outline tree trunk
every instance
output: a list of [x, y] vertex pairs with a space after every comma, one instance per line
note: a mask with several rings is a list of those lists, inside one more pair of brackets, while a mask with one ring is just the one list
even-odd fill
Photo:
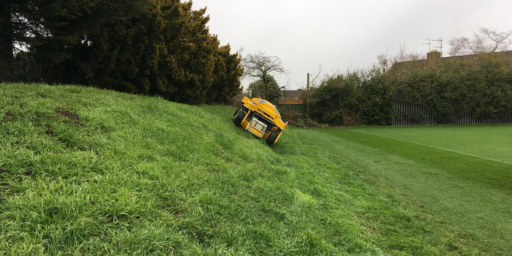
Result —
[[0, 1], [0, 82], [14, 82], [18, 80], [15, 77], [13, 55], [13, 43], [14, 39], [13, 30], [13, 26], [11, 20], [11, 9], [9, 5], [3, 1]]
[[265, 80], [266, 75], [264, 75], [262, 81], [263, 79], [263, 99], [266, 99], [266, 78]]

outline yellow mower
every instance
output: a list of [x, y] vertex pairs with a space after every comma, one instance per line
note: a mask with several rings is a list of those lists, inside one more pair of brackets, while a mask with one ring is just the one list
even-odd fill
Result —
[[244, 128], [258, 138], [266, 140], [268, 145], [272, 145], [276, 143], [282, 134], [287, 125], [282, 119], [276, 107], [272, 104], [260, 98], [254, 98], [250, 99], [245, 96], [242, 100], [243, 106], [238, 108], [233, 115], [232, 119], [235, 124]]

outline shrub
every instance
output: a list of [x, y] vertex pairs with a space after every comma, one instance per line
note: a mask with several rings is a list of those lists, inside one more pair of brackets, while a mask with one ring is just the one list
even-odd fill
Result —
[[308, 118], [304, 119], [299, 119], [299, 120], [295, 125], [295, 126], [303, 128], [326, 128], [330, 127], [326, 124], [320, 124], [311, 119], [307, 119]]
[[385, 78], [384, 74], [377, 69], [365, 71], [348, 72], [345, 74], [336, 74], [323, 80], [319, 87], [312, 92], [312, 96], [310, 100], [310, 109], [312, 117], [319, 122], [335, 125], [345, 125], [350, 126], [362, 124], [374, 124], [385, 125], [391, 123], [392, 117], [393, 98], [395, 91], [390, 84]]
[[298, 123], [301, 118], [301, 116], [298, 112], [291, 110], [290, 111], [286, 111], [282, 113], [281, 114], [283, 120], [288, 121], [289, 124], [294, 126]]

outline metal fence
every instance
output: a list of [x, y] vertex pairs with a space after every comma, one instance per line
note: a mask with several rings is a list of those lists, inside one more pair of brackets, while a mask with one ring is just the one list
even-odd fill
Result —
[[[422, 125], [428, 125], [439, 124], [435, 120], [433, 111], [420, 104], [412, 104], [405, 101], [403, 92], [396, 92], [394, 104], [394, 114], [392, 122], [393, 126]], [[481, 124], [504, 123], [512, 123], [512, 112], [508, 117], [479, 119], [475, 118], [471, 112], [461, 112], [458, 118], [454, 122], [442, 124]]]

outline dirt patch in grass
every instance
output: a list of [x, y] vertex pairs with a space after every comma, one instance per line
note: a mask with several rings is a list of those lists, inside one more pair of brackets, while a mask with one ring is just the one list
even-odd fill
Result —
[[48, 130], [47, 128], [46, 134], [50, 136], [54, 135], [54, 133], [53, 129], [49, 128]]
[[16, 115], [10, 112], [8, 112], [4, 115], [3, 120], [7, 121], [13, 119]]
[[31, 176], [33, 173], [33, 171], [27, 171], [23, 173], [25, 176]]
[[80, 126], [80, 127], [84, 127], [85, 125], [85, 124], [80, 122], [80, 117], [75, 113], [77, 112], [72, 112], [65, 110], [61, 108], [62, 109], [58, 109], [57, 112], [60, 115], [66, 117], [72, 121], [72, 123], [73, 123]]
[[7, 171], [1, 168], [0, 169], [0, 174], [7, 173]]
[[183, 211], [178, 210], [174, 209], [171, 209], [167, 211], [176, 218], [181, 218], [184, 214], [185, 216], [185, 212]]

